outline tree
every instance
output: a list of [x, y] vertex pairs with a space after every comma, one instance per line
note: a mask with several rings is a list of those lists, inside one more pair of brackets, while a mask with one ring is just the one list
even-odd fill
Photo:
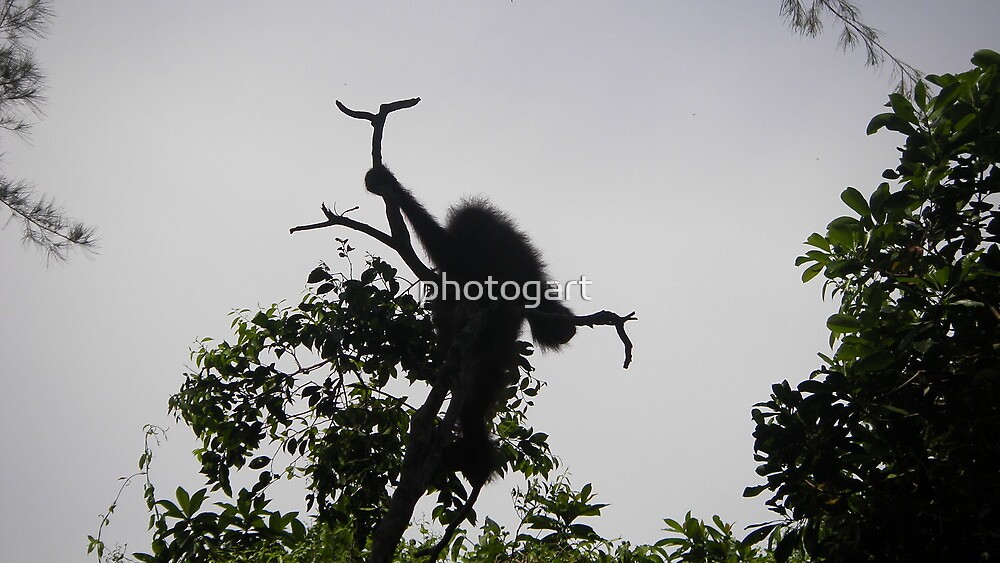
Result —
[[[307, 562], [354, 562], [368, 556], [373, 544], [372, 534], [388, 509], [392, 488], [398, 488], [418, 409], [407, 395], [429, 382], [434, 334], [427, 314], [400, 283], [396, 271], [378, 258], [370, 257], [357, 277], [333, 273], [323, 264], [310, 274], [308, 288], [298, 305], [239, 311], [233, 314], [233, 342], [203, 339], [193, 354], [194, 368], [170, 403], [171, 409], [202, 441], [196, 453], [206, 485], [193, 493], [179, 487], [163, 498], [148, 477], [159, 429], [147, 428], [147, 445], [139, 459], [140, 471], [124, 483], [142, 476], [153, 536], [149, 552], [126, 555], [123, 549], [106, 550], [101, 534], [116, 505], [112, 504], [89, 548], [102, 561], [245, 563], [262, 561]], [[763, 534], [740, 540], [718, 516], [709, 524], [687, 515], [679, 521], [665, 519], [666, 538], [648, 546], [600, 537], [583, 519], [599, 516], [606, 504], [595, 502], [591, 484], [575, 490], [565, 476], [552, 473], [559, 463], [549, 450], [546, 435], [526, 425], [526, 412], [544, 385], [533, 374], [525, 347], [519, 383], [511, 386], [494, 426], [512, 470], [529, 477], [525, 490], [514, 493], [514, 505], [522, 523], [513, 532], [485, 517], [474, 540], [462, 530], [444, 556], [464, 563], [577, 561], [645, 563], [731, 561], [735, 563], [766, 563], [773, 560], [755, 545]], [[268, 488], [279, 478], [305, 479], [311, 523], [295, 512], [283, 513], [269, 508]], [[451, 522], [468, 493], [455, 474], [439, 473], [432, 484], [438, 500], [432, 516], [441, 526]], [[393, 562], [427, 561], [421, 553], [439, 539], [426, 524], [420, 524], [418, 538], [405, 541], [394, 553]], [[352, 273], [351, 247], [342, 239], [339, 253]]]
[[841, 300], [839, 311], [828, 320], [834, 354], [821, 356], [825, 364], [794, 389], [786, 382], [773, 386], [771, 398], [754, 410], [756, 459], [766, 484], [746, 490], [749, 496], [771, 491], [770, 506], [786, 520], [772, 525], [785, 531], [776, 554], [781, 561], [796, 545], [818, 559], [834, 561], [994, 560], [1000, 553], [1000, 485], [995, 475], [1000, 455], [1000, 211], [997, 207], [1000, 190], [1000, 54], [984, 49], [973, 56], [974, 69], [958, 75], [927, 76], [937, 94], [918, 82], [911, 100], [899, 93], [889, 96], [889, 112], [875, 116], [868, 128], [870, 134], [885, 128], [906, 135], [898, 167], [884, 171], [884, 181], [866, 199], [856, 188], [846, 188], [841, 197], [854, 213], [831, 221], [825, 235], [813, 233], [806, 242], [815, 248], [799, 259], [805, 281], [824, 273], [826, 288]]
[[[574, 325], [614, 325], [625, 345], [625, 367], [629, 366], [631, 345], [623, 327], [635, 314], [622, 317], [608, 311], [577, 317], [564, 308], [554, 313], [486, 299], [466, 299], [452, 302], [463, 319], [444, 335], [390, 265], [371, 255], [358, 279], [351, 278], [350, 245], [341, 238], [339, 256], [348, 261], [346, 276], [321, 265], [309, 275], [310, 290], [296, 307], [274, 306], [259, 312], [243, 311], [233, 321], [237, 344], [203, 342], [193, 356], [197, 369], [187, 374], [181, 391], [170, 399], [170, 410], [191, 427], [203, 445], [196, 453], [208, 486], [191, 494], [178, 487], [174, 500], [158, 499], [148, 479], [145, 490], [154, 534], [151, 553], [134, 555], [140, 561], [205, 561], [224, 553], [239, 553], [267, 542], [290, 546], [305, 540], [306, 526], [296, 515], [270, 511], [265, 491], [276, 477], [308, 479], [307, 508], [315, 511], [316, 523], [337, 535], [343, 559], [392, 562], [418, 500], [430, 491], [438, 494], [434, 518], [447, 526], [443, 539], [425, 553], [433, 561], [472, 510], [483, 482], [468, 479], [473, 488], [467, 490], [459, 477], [465, 466], [448, 461], [446, 451], [469, 429], [456, 423], [464, 401], [481, 382], [480, 362], [501, 362], [510, 382], [499, 386], [496, 410], [484, 432], [497, 436], [496, 470], [545, 477], [558, 465], [548, 448], [547, 436], [526, 425], [526, 412], [541, 387], [527, 359], [533, 351], [527, 342], [512, 350], [512, 366], [488, 354], [488, 316], [504, 304], [503, 315], [516, 314], [518, 323], [535, 315], [558, 315], [558, 321]], [[291, 232], [331, 226], [354, 228], [396, 251], [420, 281], [438, 282], [438, 275], [417, 258], [397, 201], [383, 195], [390, 229], [388, 234], [322, 207], [326, 222], [293, 228]], [[338, 106], [347, 115], [373, 124], [373, 166], [381, 164], [381, 133], [390, 112], [415, 106], [419, 98], [382, 105], [378, 115]], [[255, 471], [254, 485], [234, 491], [231, 473]], [[410, 403], [403, 380], [427, 388], [422, 404]], [[201, 508], [215, 490], [227, 498], [214, 504], [222, 510]], [[105, 548], [99, 532], [89, 546], [102, 558]], [[148, 473], [151, 451], [140, 456], [140, 471]], [[589, 487], [580, 495], [589, 500]]]
[[[52, 15], [48, 0], [3, 0], [0, 6], [0, 127], [17, 135], [27, 135], [31, 125], [25, 113], [38, 115], [43, 98], [44, 77], [35, 62], [33, 53], [28, 42], [30, 38], [42, 36]], [[97, 244], [96, 232], [94, 228], [68, 218], [62, 209], [46, 196], [37, 195], [29, 182], [12, 178], [0, 173], [0, 200], [23, 225], [22, 239], [43, 249], [49, 259], [64, 261], [70, 248], [93, 250]]]
[[[140, 562], [299, 560], [415, 561], [437, 539], [424, 529], [419, 539], [397, 544], [418, 498], [428, 492], [438, 493], [432, 517], [440, 524], [460, 523], [475, 497], [452, 472], [442, 471], [440, 438], [454, 422], [450, 411], [440, 412], [445, 396], [461, 397], [461, 386], [433, 355], [434, 335], [428, 316], [402, 288], [406, 285], [394, 269], [371, 255], [359, 277], [354, 277], [347, 240], [340, 239], [340, 257], [349, 261], [346, 274], [321, 266], [309, 275], [310, 287], [299, 304], [238, 313], [233, 320], [235, 343], [203, 340], [193, 355], [196, 368], [189, 373], [180, 392], [171, 399], [171, 409], [202, 441], [196, 453], [207, 486], [193, 493], [177, 487], [172, 499], [159, 497], [147, 474], [153, 452], [148, 448], [140, 458], [153, 537], [150, 553], [133, 555]], [[590, 484], [576, 492], [566, 481], [550, 476], [559, 463], [548, 449], [547, 436], [527, 425], [526, 411], [543, 384], [533, 376], [527, 345], [523, 348], [517, 383], [511, 386], [491, 429], [501, 440], [506, 469], [530, 478], [527, 491], [514, 496], [523, 521], [514, 536], [487, 518], [474, 545], [463, 530], [445, 555], [456, 561], [607, 561], [750, 562], [787, 561], [795, 547], [807, 544], [810, 536], [797, 522], [760, 526], [740, 540], [718, 516], [708, 524], [687, 514], [681, 521], [665, 519], [667, 536], [653, 545], [633, 546], [627, 542], [602, 538], [579, 519], [598, 515], [605, 505], [594, 503]], [[398, 253], [419, 280], [432, 274], [413, 251], [398, 207], [385, 201], [390, 234], [322, 208], [327, 220], [292, 231], [334, 226], [352, 228], [382, 242]], [[312, 527], [296, 514], [270, 510], [267, 490], [276, 478], [306, 478]], [[378, 115], [341, 108], [347, 114], [373, 124], [373, 165], [381, 162], [381, 134], [388, 112], [414, 106], [416, 99], [384, 105]], [[604, 312], [581, 319], [580, 324], [614, 324], [625, 344], [627, 366], [630, 346], [622, 325], [631, 318]], [[850, 3], [819, 2], [847, 24], [846, 34], [865, 30], [855, 12], [833, 11]], [[791, 20], [794, 28], [819, 30], [815, 4], [811, 16]], [[409, 401], [413, 385], [424, 385], [429, 394], [421, 406]], [[762, 490], [793, 473], [778, 460], [774, 477]], [[89, 546], [102, 559], [106, 548], [99, 532]], [[813, 276], [833, 261], [834, 249], [827, 239], [828, 261], [808, 272]], [[387, 542], [379, 536], [381, 526], [395, 521]], [[776, 413], [757, 411], [754, 416], [762, 426]], [[867, 45], [878, 45], [874, 31], [861, 34]], [[757, 547], [768, 536], [775, 552]], [[121, 551], [113, 552], [113, 561], [126, 558]], [[252, 483], [237, 490], [233, 483]]]

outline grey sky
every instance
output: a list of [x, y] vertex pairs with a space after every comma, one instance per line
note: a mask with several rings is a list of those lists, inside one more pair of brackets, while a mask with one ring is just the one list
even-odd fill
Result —
[[[537, 375], [549, 383], [531, 416], [533, 427], [546, 432], [577, 486], [593, 482], [600, 502], [612, 503], [595, 527], [602, 533], [643, 542], [657, 539], [663, 517], [719, 515], [742, 526], [769, 518], [761, 499], [741, 499], [742, 488], [755, 483], [749, 410], [780, 379], [800, 380], [820, 364], [814, 353], [826, 349], [825, 319], [835, 305], [821, 301], [819, 280], [804, 286], [793, 263], [806, 236], [847, 211], [838, 194], [849, 184], [868, 194], [896, 161], [894, 133], [865, 137], [865, 127], [892, 87], [890, 76], [863, 68], [863, 54], [838, 52], [835, 28], [817, 41], [794, 37], [778, 17], [778, 2], [567, 2], [299, 2], [57, 2], [54, 26], [35, 52], [50, 78], [46, 114], [28, 144], [3, 136], [5, 173], [30, 178], [104, 236], [100, 255], [46, 268], [41, 254], [22, 249], [14, 223], [0, 233], [0, 453], [0, 561], [85, 561], [85, 544], [124, 476], [135, 469], [145, 422], [170, 426], [169, 441], [158, 450], [153, 472], [163, 495], [178, 485], [199, 488], [190, 432], [166, 416], [166, 400], [177, 388], [195, 338], [228, 336], [229, 310], [298, 298], [309, 270], [321, 259], [337, 265], [334, 237], [347, 235], [360, 250], [389, 253], [355, 233], [330, 229], [288, 236], [288, 227], [321, 220], [320, 203], [362, 207], [353, 217], [382, 227], [381, 205], [360, 183], [369, 164], [370, 128], [337, 112], [335, 98], [359, 109], [417, 95], [422, 103], [390, 118], [383, 150], [388, 164], [438, 215], [462, 195], [486, 194], [533, 236], [557, 280], [588, 276], [593, 303], [571, 303], [578, 312], [637, 310], [634, 366], [621, 370], [621, 346], [612, 329], [584, 330], [565, 353], [536, 358]], [[897, 55], [926, 72], [963, 72], [976, 48], [995, 48], [1000, 6], [995, 0], [959, 0], [951, 2], [864, 1], [862, 14]], [[121, 500], [106, 539], [144, 549], [146, 515], [138, 486]], [[510, 525], [509, 479], [486, 491], [478, 511]], [[288, 508], [301, 502], [292, 488], [280, 501]]]

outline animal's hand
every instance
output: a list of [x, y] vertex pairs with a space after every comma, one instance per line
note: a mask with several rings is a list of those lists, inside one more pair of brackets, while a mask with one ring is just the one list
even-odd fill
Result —
[[389, 197], [395, 195], [394, 189], [398, 182], [393, 175], [385, 166], [377, 165], [368, 171], [365, 177], [365, 181], [366, 189], [370, 192], [383, 197]]

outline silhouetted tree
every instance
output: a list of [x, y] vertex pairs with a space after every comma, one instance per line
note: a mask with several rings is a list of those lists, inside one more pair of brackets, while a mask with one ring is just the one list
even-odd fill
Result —
[[1000, 219], [996, 196], [1000, 188], [1000, 54], [984, 49], [973, 56], [975, 68], [963, 74], [931, 76], [916, 85], [912, 101], [901, 94], [890, 95], [890, 112], [874, 116], [869, 133], [885, 128], [906, 135], [898, 167], [883, 172], [884, 181], [867, 198], [852, 186], [841, 195], [853, 213], [830, 221], [825, 235], [813, 233], [806, 242], [814, 248], [799, 259], [805, 281], [822, 274], [841, 308], [827, 323], [835, 350], [807, 380], [793, 387], [786, 381], [773, 386], [771, 399], [754, 408], [757, 470], [768, 482], [746, 492], [751, 496], [770, 491], [769, 505], [785, 519], [783, 541], [777, 551], [779, 561], [797, 545], [821, 561], [987, 561], [1000, 556], [1000, 482], [996, 477], [1000, 453]]

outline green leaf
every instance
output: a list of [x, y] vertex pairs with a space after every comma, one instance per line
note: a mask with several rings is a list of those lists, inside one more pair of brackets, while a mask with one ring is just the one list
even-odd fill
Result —
[[261, 311], [256, 313], [251, 322], [256, 325], [263, 327], [267, 325], [269, 319], [268, 315]]
[[801, 392], [806, 392], [814, 394], [821, 393], [830, 393], [830, 388], [825, 382], [814, 379], [808, 379], [803, 381], [797, 386], [797, 390]]
[[946, 108], [950, 106], [959, 98], [969, 91], [971, 84], [967, 82], [956, 82], [943, 88], [935, 100], [934, 107], [934, 112], [941, 112]]
[[198, 490], [195, 494], [191, 496], [189, 504], [189, 511], [188, 515], [192, 515], [198, 511], [202, 505], [207, 495], [207, 488], [203, 488]]
[[183, 514], [188, 514], [188, 509], [190, 502], [190, 497], [186, 490], [179, 486], [178, 486], [175, 493], [176, 498], [178, 502], [178, 506]]
[[180, 519], [184, 517], [184, 513], [180, 510], [178, 506], [169, 500], [164, 499], [156, 502], [155, 505], [163, 507], [165, 511], [165, 515], [171, 517], [175, 518]]
[[[885, 182], [882, 182], [871, 195], [869, 199], [869, 208], [877, 220], [881, 220], [885, 215], [883, 207], [890, 194], [889, 189], [889, 184]], [[888, 172], [896, 172], [889, 170], [882, 174], [884, 178]]]
[[816, 263], [804, 270], [801, 277], [803, 283], [807, 282], [816, 277], [822, 271], [825, 266], [821, 263]]
[[977, 113], [969, 113], [961, 119], [954, 125], [954, 129], [956, 133], [960, 132], [964, 130], [979, 117]]
[[307, 283], [313, 284], [332, 279], [332, 277], [326, 269], [322, 267], [317, 267], [308, 275]]
[[886, 211], [899, 210], [908, 208], [922, 199], [919, 196], [911, 191], [900, 191], [891, 194], [884, 201], [883, 206]]
[[854, 317], [850, 315], [837, 313], [828, 318], [827, 323], [828, 329], [835, 333], [841, 334], [846, 333], [853, 333], [859, 331], [861, 328], [861, 323]]
[[362, 273], [360, 278], [361, 282], [367, 285], [372, 283], [376, 279], [377, 275], [377, 271], [374, 269], [368, 269]]
[[896, 358], [889, 352], [884, 350], [880, 350], [861, 359], [855, 362], [852, 367], [852, 371], [857, 375], [880, 371], [892, 365]]
[[844, 216], [833, 220], [828, 225], [828, 230], [827, 239], [834, 245], [849, 249], [853, 249], [861, 238], [862, 226], [858, 219], [851, 217]]
[[675, 520], [668, 518], [663, 520], [667, 527], [666, 529], [674, 531], [679, 533], [683, 533], [683, 527]]
[[779, 527], [780, 524], [772, 524], [763, 526], [751, 532], [740, 542], [744, 546], [752, 546], [764, 540], [774, 530]]
[[990, 49], [982, 49], [975, 52], [971, 60], [973, 64], [979, 67], [1000, 66], [1000, 53], [997, 52]]
[[800, 530], [798, 529], [792, 529], [785, 534], [778, 543], [773, 552], [774, 557], [777, 563], [786, 563], [790, 557], [795, 547], [798, 542]]
[[804, 243], [828, 252], [830, 249], [830, 244], [828, 240], [820, 234], [816, 233], [812, 233], [807, 239]]
[[828, 229], [832, 230], [855, 231], [860, 229], [860, 221], [852, 217], [843, 216], [831, 221], [828, 225]]
[[249, 464], [249, 469], [259, 469], [264, 467], [268, 465], [271, 461], [268, 456], [258, 456], [252, 460]]
[[898, 117], [892, 113], [883, 113], [877, 115], [871, 119], [867, 127], [867, 134], [872, 135], [882, 128], [890, 128], [889, 124], [897, 121]]
[[841, 194], [841, 199], [853, 210], [863, 218], [870, 218], [871, 212], [868, 203], [863, 195], [858, 190], [853, 187], [847, 187]]
[[926, 83], [922, 80], [918, 80], [914, 87], [914, 100], [921, 109], [927, 109], [927, 94]]

